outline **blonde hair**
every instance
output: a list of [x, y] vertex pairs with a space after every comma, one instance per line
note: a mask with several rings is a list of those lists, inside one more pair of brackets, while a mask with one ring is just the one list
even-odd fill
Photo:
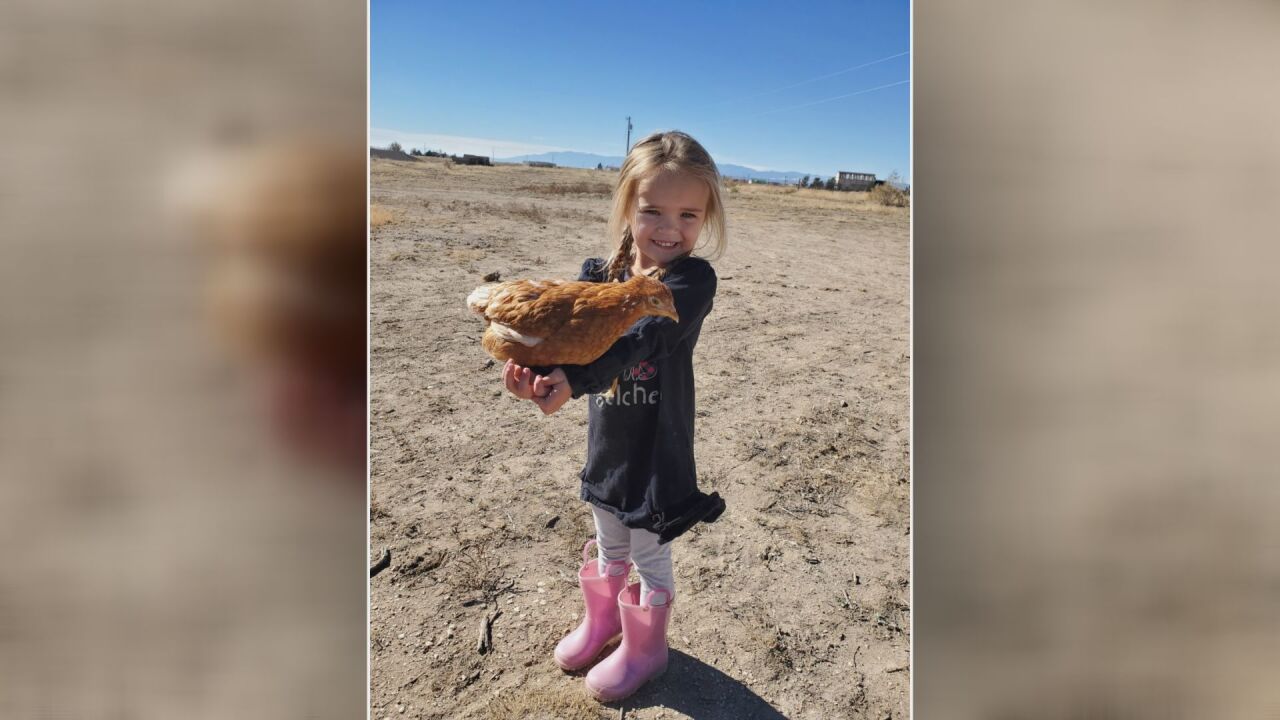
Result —
[[[620, 281], [623, 271], [634, 262], [634, 242], [630, 222], [635, 207], [638, 188], [641, 181], [663, 171], [680, 172], [700, 180], [707, 186], [709, 194], [702, 236], [707, 239], [711, 249], [709, 253], [699, 255], [708, 259], [716, 259], [722, 255], [727, 245], [725, 215], [720, 190], [721, 178], [716, 165], [704, 147], [688, 134], [676, 130], [650, 134], [636, 142], [625, 159], [614, 191], [608, 233], [617, 244], [607, 263], [606, 281]], [[656, 275], [660, 277], [666, 272], [660, 271]], [[705, 244], [700, 242], [696, 251]]]

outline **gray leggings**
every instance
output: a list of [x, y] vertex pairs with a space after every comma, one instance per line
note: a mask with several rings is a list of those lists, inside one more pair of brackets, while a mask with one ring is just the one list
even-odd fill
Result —
[[592, 505], [597, 533], [600, 574], [604, 574], [606, 561], [631, 559], [641, 579], [641, 598], [647, 598], [649, 590], [662, 589], [674, 597], [674, 584], [672, 560], [670, 543], [659, 545], [657, 534], [644, 530], [628, 528], [610, 513]]

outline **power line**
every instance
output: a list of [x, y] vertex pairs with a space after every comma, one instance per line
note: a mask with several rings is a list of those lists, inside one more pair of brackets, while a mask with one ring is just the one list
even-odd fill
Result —
[[906, 51], [860, 64], [852, 67], [805, 80], [792, 84], [750, 95], [716, 102], [706, 106], [703, 109], [739, 101], [751, 99], [778, 92], [839, 75], [907, 55], [910, 51]]
[[798, 109], [854, 96], [868, 93], [904, 84], [908, 84], [911, 80], [900, 81], [841, 95], [835, 96], [793, 106], [776, 108], [751, 115], [746, 117], [756, 117], [764, 115]]

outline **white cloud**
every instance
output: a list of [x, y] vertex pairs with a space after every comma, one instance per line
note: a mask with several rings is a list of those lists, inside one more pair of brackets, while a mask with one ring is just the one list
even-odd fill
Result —
[[568, 152], [572, 149], [562, 147], [514, 141], [425, 133], [419, 133], [383, 128], [369, 128], [369, 143], [371, 147], [385, 148], [393, 141], [399, 142], [406, 152], [413, 148], [424, 150], [439, 150], [452, 154], [471, 154], [487, 156], [492, 155], [499, 158], [513, 156], [551, 152]]

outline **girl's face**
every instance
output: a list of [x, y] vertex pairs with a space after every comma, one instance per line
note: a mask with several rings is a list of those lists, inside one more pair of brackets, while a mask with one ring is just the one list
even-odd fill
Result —
[[631, 226], [637, 258], [633, 272], [662, 267], [693, 250], [705, 220], [710, 191], [702, 181], [684, 173], [664, 171], [639, 181]]

